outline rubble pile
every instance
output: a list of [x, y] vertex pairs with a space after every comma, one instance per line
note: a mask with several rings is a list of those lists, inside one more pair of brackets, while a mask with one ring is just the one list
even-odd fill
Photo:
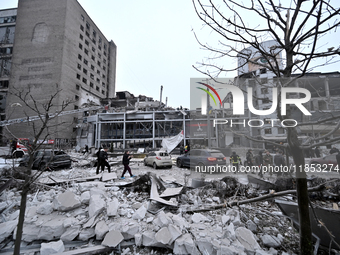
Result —
[[[225, 179], [225, 181], [215, 181], [203, 188], [193, 189], [188, 189], [177, 197], [179, 203], [177, 207], [165, 206], [153, 201], [149, 201], [150, 193], [139, 189], [135, 192], [132, 183], [119, 186], [119, 182], [114, 185], [110, 182], [94, 181], [73, 183], [67, 187], [55, 185], [48, 190], [39, 190], [29, 195], [28, 199], [22, 241], [27, 245], [33, 243], [41, 243], [40, 254], [52, 254], [51, 251], [56, 252], [65, 251], [68, 243], [76, 241], [89, 242], [89, 246], [110, 247], [121, 248], [125, 245], [130, 247], [128, 253], [132, 253], [139, 249], [139, 254], [150, 253], [144, 249], [161, 249], [161, 253], [190, 254], [292, 254], [297, 252], [298, 242], [298, 234], [280, 214], [275, 206], [267, 202], [260, 202], [252, 205], [242, 206], [201, 213], [186, 213], [187, 205], [196, 208], [206, 205], [211, 205], [223, 203], [222, 198], [234, 196], [237, 184], [236, 179]], [[15, 239], [17, 219], [19, 214], [20, 190], [13, 189], [4, 191], [1, 196], [0, 209], [2, 217], [0, 225], [1, 233], [0, 237], [1, 249], [5, 250], [12, 247]], [[142, 176], [141, 181], [135, 180], [137, 186], [150, 182]], [[66, 171], [60, 171], [61, 175], [67, 176]], [[292, 239], [297, 241], [292, 245]]]
[[[138, 172], [138, 179], [118, 180], [117, 168], [113, 167], [113, 172], [95, 175], [96, 167], [88, 167], [88, 163], [79, 161], [78, 166], [71, 169], [44, 173], [38, 181], [43, 184], [35, 185], [28, 197], [22, 240], [22, 246], [30, 250], [27, 254], [34, 254], [33, 250], [46, 255], [74, 249], [79, 249], [93, 253], [105, 254], [120, 252], [124, 254], [283, 254], [298, 254], [299, 236], [290, 219], [283, 215], [273, 200], [258, 202], [230, 207], [223, 206], [216, 210], [203, 210], [219, 205], [226, 205], [232, 201], [241, 201], [269, 193], [271, 189], [261, 190], [249, 184], [245, 184], [236, 176], [229, 176], [219, 179], [205, 180], [202, 187], [195, 188], [182, 185], [188, 183], [185, 178], [190, 177], [187, 170], [175, 168], [171, 170], [155, 170], [135, 164], [133, 171]], [[21, 196], [19, 186], [12, 185], [0, 192], [0, 250], [9, 253], [13, 250]], [[284, 190], [294, 184], [294, 180], [289, 178], [282, 179], [278, 178], [275, 183], [266, 182], [262, 184]], [[334, 182], [329, 192], [334, 193], [332, 198], [337, 199], [339, 183]], [[312, 187], [327, 181], [320, 178], [312, 178], [309, 183]], [[323, 198], [328, 196], [322, 193]], [[149, 171], [153, 173], [144, 174]]]

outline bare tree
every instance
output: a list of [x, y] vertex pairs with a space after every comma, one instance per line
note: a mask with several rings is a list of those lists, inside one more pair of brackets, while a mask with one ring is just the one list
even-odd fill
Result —
[[[30, 130], [32, 135], [26, 146], [29, 157], [28, 166], [24, 170], [20, 169], [21, 173], [20, 174], [24, 176], [24, 181], [21, 187], [21, 197], [19, 217], [17, 228], [14, 252], [14, 254], [20, 255], [20, 245], [22, 237], [24, 220], [25, 216], [27, 197], [28, 194], [31, 190], [32, 186], [37, 178], [41, 175], [42, 171], [33, 172], [32, 169], [34, 156], [33, 156], [36, 151], [41, 148], [45, 141], [51, 137], [53, 137], [53, 133], [55, 126], [61, 123], [55, 124], [54, 122], [65, 110], [72, 101], [68, 101], [64, 102], [60, 105], [55, 105], [54, 103], [60, 92], [56, 85], [56, 89], [53, 94], [46, 96], [44, 100], [37, 100], [29, 89], [21, 90], [13, 87], [11, 93], [18, 101], [15, 106], [23, 107], [26, 118], [25, 128]], [[30, 121], [31, 116], [37, 117], [34, 120]], [[7, 128], [7, 132], [11, 136], [11, 131]], [[10, 113], [8, 118], [10, 119]]]
[[[340, 53], [340, 48], [337, 41], [334, 45], [322, 43], [331, 33], [335, 33], [340, 25], [339, 16], [340, 10], [338, 2], [327, 0], [315, 0], [311, 1], [301, 0], [284, 1], [266, 0], [251, 0], [244, 2], [229, 0], [220, 1], [206, 0], [192, 0], [198, 16], [205, 25], [220, 37], [216, 45], [201, 42], [196, 35], [197, 40], [203, 48], [214, 54], [207, 61], [200, 64], [196, 69], [214, 79], [227, 72], [234, 71], [250, 63], [268, 69], [278, 78], [283, 78], [277, 86], [281, 88], [289, 86], [294, 80], [289, 78], [298, 71], [299, 75], [295, 79], [303, 76], [318, 66], [336, 62]], [[301, 254], [312, 254], [313, 252], [308, 202], [307, 184], [305, 171], [297, 171], [297, 192], [299, 208], [300, 230], [300, 248]], [[294, 158], [294, 162], [297, 167], [305, 165], [303, 148], [308, 146], [300, 143], [296, 128], [287, 128], [287, 139], [289, 148]], [[231, 58], [241, 59], [238, 67], [228, 69], [217, 63], [221, 58], [225, 63]], [[276, 114], [280, 120], [290, 119], [290, 111], [285, 115], [281, 115], [279, 106]], [[275, 40], [275, 45], [271, 47], [263, 47], [262, 43], [269, 40]], [[256, 56], [263, 58], [265, 62], [260, 62]], [[252, 48], [251, 53], [246, 49]], [[320, 65], [319, 59], [323, 61]], [[320, 139], [319, 144], [323, 144]]]

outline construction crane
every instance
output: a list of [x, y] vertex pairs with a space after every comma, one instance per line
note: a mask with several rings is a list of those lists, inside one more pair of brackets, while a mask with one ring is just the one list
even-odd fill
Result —
[[[22, 123], [44, 119], [46, 118], [46, 114], [43, 114], [39, 116], [31, 116], [24, 118], [11, 119], [9, 120], [0, 121], [0, 126], [6, 126], [15, 124]], [[67, 111], [63, 111], [59, 113], [49, 114], [48, 113], [49, 118], [52, 118], [56, 116], [61, 116], [71, 114], [73, 114], [86, 111], [98, 110], [105, 107], [101, 106], [92, 106], [94, 107], [90, 107], [73, 110]]]

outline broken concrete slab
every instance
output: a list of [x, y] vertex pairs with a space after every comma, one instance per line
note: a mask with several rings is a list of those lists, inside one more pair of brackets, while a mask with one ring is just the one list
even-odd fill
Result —
[[120, 231], [114, 230], [110, 230], [105, 236], [104, 241], [103, 239], [102, 245], [111, 247], [115, 247], [119, 244], [124, 240], [124, 238]]
[[60, 240], [56, 242], [42, 243], [41, 245], [40, 254], [43, 255], [47, 255], [59, 253], [63, 252], [65, 249], [64, 244], [62, 240]]
[[139, 225], [135, 224], [131, 225], [123, 226], [122, 230], [121, 231], [122, 234], [125, 240], [127, 240], [133, 238], [134, 238], [135, 234], [137, 234], [140, 230], [140, 229]]
[[80, 202], [83, 204], [89, 204], [90, 198], [90, 192], [88, 191], [86, 191], [82, 193], [80, 197]]
[[59, 195], [54, 199], [53, 204], [54, 209], [58, 210], [59, 211], [67, 211], [72, 210], [76, 208], [81, 206], [81, 202], [80, 201], [73, 192], [69, 191], [67, 191]]
[[105, 201], [104, 200], [101, 195], [95, 194], [97, 195], [91, 195], [88, 211], [89, 212], [89, 216], [90, 218], [96, 215], [97, 215], [105, 209], [106, 205]]
[[72, 227], [68, 227], [65, 232], [61, 235], [60, 240], [61, 240], [65, 242], [69, 242], [74, 240], [78, 235], [80, 231], [80, 226], [70, 226]]
[[93, 228], [85, 228], [87, 229], [82, 229], [80, 232], [78, 236], [78, 240], [85, 241], [86, 241], [95, 236], [95, 229]]
[[96, 224], [95, 229], [96, 240], [103, 240], [104, 237], [107, 232], [109, 232], [109, 228], [106, 223], [106, 222], [102, 220], [103, 221], [100, 221]]
[[155, 225], [160, 227], [161, 228], [165, 226], [168, 226], [171, 222], [172, 224], [172, 220], [163, 212], [165, 211], [160, 211], [157, 216], [153, 221], [153, 222]]
[[176, 196], [180, 195], [183, 189], [183, 187], [179, 187], [177, 188], [166, 188], [160, 196], [162, 198], [174, 196]]
[[140, 233], [136, 233], [134, 237], [135, 241], [135, 245], [138, 247], [142, 245], [142, 234]]
[[206, 222], [210, 222], [210, 220], [205, 216], [200, 213], [194, 213], [191, 218], [192, 222], [195, 223]]
[[261, 239], [264, 245], [267, 247], [277, 248], [281, 246], [281, 242], [277, 237], [270, 235], [266, 234], [262, 236], [261, 235]]
[[243, 246], [247, 251], [253, 252], [258, 249], [262, 249], [256, 240], [255, 236], [251, 231], [244, 227], [239, 227], [235, 230], [235, 234], [237, 239]]
[[114, 172], [108, 173], [104, 172], [102, 176], [102, 181], [107, 182], [105, 181], [113, 180], [117, 179], [117, 174]]
[[169, 243], [170, 245], [180, 236], [181, 236], [182, 233], [180, 229], [176, 225], [170, 224], [169, 223], [168, 229], [171, 235], [171, 239]]
[[117, 212], [119, 208], [119, 202], [117, 198], [113, 198], [113, 200], [112, 201], [107, 203], [107, 215], [110, 216], [116, 216], [117, 214]]
[[173, 215], [172, 217], [173, 223], [179, 227], [181, 231], [185, 228], [188, 228], [189, 227], [189, 223], [187, 222], [185, 218], [184, 218], [178, 214], [179, 215]]
[[187, 233], [181, 236], [182, 237], [177, 238], [174, 244], [173, 254], [200, 254], [190, 234]]
[[47, 200], [48, 201], [46, 201], [42, 203], [37, 207], [37, 211], [35, 211], [39, 214], [44, 215], [48, 215], [52, 213], [53, 211], [53, 203]]
[[155, 235], [155, 237], [156, 241], [161, 243], [165, 245], [170, 244], [170, 243], [172, 236], [167, 227], [164, 227], [160, 229]]
[[132, 218], [136, 220], [140, 220], [144, 219], [145, 215], [146, 215], [147, 209], [143, 206], [142, 206], [137, 210], [136, 210], [132, 217]]
[[196, 243], [198, 247], [198, 248], [202, 254], [214, 254], [214, 249], [213, 245], [211, 241], [211, 239], [201, 238], [197, 239], [196, 238]]
[[149, 230], [147, 230], [143, 232], [142, 237], [142, 245], [148, 247], [166, 247], [165, 245], [157, 241], [155, 237], [156, 232]]
[[0, 224], [0, 243], [12, 234], [17, 225], [18, 221], [16, 220], [11, 220], [13, 221], [8, 221]]
[[37, 222], [37, 227], [40, 228], [39, 233], [35, 240], [45, 240], [50, 241], [55, 240], [60, 238], [61, 236], [65, 231], [65, 229], [63, 225], [64, 218], [60, 215], [57, 216], [55, 215], [51, 216], [48, 216], [44, 219], [46, 220], [41, 226], [39, 222]]

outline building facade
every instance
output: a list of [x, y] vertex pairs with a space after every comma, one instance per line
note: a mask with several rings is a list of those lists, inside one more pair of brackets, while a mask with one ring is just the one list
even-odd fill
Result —
[[[67, 115], [54, 119], [53, 130], [48, 130], [50, 138], [60, 138], [71, 139], [76, 137], [76, 126], [83, 115], [81, 109], [84, 104], [100, 104], [100, 99], [114, 97], [115, 93], [116, 63], [116, 54], [117, 48], [113, 41], [109, 41], [103, 34], [86, 12], [76, 0], [19, 0], [17, 10], [4, 10], [0, 13], [16, 11], [15, 25], [9, 33], [14, 39], [10, 73], [8, 82], [1, 83], [8, 86], [8, 92], [6, 98], [6, 119], [15, 119], [38, 115], [23, 104], [19, 105], [17, 94], [30, 92], [27, 101], [31, 105], [38, 104], [42, 106], [50, 99], [51, 95], [56, 95], [51, 112], [57, 111], [63, 104], [68, 103], [66, 110], [80, 109], [78, 114]], [[27, 123], [11, 125], [7, 127], [13, 135], [19, 137], [32, 137], [32, 130], [27, 127]]]

